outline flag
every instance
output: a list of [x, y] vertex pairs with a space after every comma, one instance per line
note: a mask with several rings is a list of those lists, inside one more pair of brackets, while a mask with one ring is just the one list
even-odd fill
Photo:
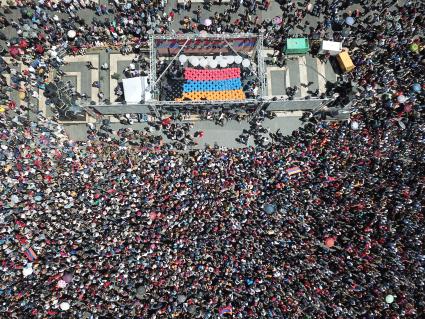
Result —
[[289, 176], [291, 176], [302, 172], [301, 168], [297, 166], [291, 168], [289, 168], [286, 170]]
[[207, 69], [201, 69], [185, 68], [184, 73], [185, 82], [182, 88], [182, 96], [176, 99], [177, 101], [192, 100], [244, 100], [246, 97], [243, 91], [243, 84], [241, 80], [241, 72], [239, 68]]
[[222, 316], [227, 315], [231, 315], [233, 314], [232, 310], [232, 306], [230, 305], [228, 306], [219, 308], [219, 315]]
[[33, 261], [37, 259], [37, 256], [32, 248], [33, 247], [30, 247], [26, 249], [25, 248], [24, 253], [28, 260], [32, 262]]

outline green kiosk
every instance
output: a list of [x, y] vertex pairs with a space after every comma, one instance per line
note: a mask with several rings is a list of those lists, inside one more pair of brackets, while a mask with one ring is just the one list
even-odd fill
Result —
[[286, 45], [284, 49], [286, 55], [291, 55], [306, 54], [309, 50], [309, 42], [307, 38], [288, 38], [286, 41]]

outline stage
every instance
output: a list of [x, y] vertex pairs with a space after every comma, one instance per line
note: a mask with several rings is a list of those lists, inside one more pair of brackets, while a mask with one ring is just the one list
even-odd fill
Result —
[[149, 83], [151, 99], [144, 102], [157, 106], [187, 104], [210, 104], [214, 106], [231, 103], [241, 104], [261, 101], [265, 93], [265, 78], [264, 59], [260, 53], [263, 47], [263, 39], [262, 34], [231, 34], [217, 35], [202, 33], [204, 34], [180, 34], [172, 36], [156, 35], [151, 36], [150, 51], [151, 59]]

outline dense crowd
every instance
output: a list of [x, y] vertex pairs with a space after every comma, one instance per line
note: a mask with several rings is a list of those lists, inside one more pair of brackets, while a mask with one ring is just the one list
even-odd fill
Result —
[[[227, 150], [215, 148], [182, 152], [175, 151], [153, 132], [163, 130], [178, 144], [193, 143], [189, 125], [172, 117], [153, 122], [151, 130], [139, 131], [131, 129], [111, 130], [106, 123], [100, 129], [89, 127], [87, 142], [71, 142], [58, 122], [37, 113], [28, 119], [28, 109], [10, 102], [0, 108], [0, 312], [4, 318], [214, 318], [221, 317], [252, 318], [421, 318], [425, 312], [424, 182], [425, 156], [423, 22], [423, 3], [408, 1], [404, 6], [389, 8], [390, 2], [361, 1], [364, 7], [371, 12], [358, 20], [358, 29], [350, 29], [349, 42], [357, 69], [347, 77], [357, 88], [356, 92], [341, 92], [336, 102], [343, 104], [348, 96], [354, 106], [350, 121], [336, 123], [309, 121], [289, 137], [261, 128], [262, 111], [245, 134], [269, 133], [270, 140], [259, 140], [261, 146]], [[61, 37], [40, 40], [38, 34], [25, 50], [28, 57], [50, 65], [56, 58], [35, 52], [38, 44], [49, 50], [61, 42]], [[99, 9], [98, 15], [139, 12], [141, 6], [148, 12], [160, 8], [155, 1], [145, 5], [118, 5], [113, 9]], [[28, 71], [34, 75], [27, 88], [43, 84], [43, 73]], [[137, 30], [137, 22], [116, 32], [127, 37]], [[322, 14], [335, 12], [332, 3], [320, 0]], [[27, 79], [16, 71], [12, 82], [19, 88]], [[9, 72], [14, 65], [0, 64], [2, 72]], [[64, 1], [59, 7], [68, 11], [70, 1]], [[297, 16], [296, 10], [285, 2], [286, 8]], [[142, 18], [140, 27], [145, 29], [148, 21]], [[338, 1], [340, 10], [350, 3]], [[43, 35], [54, 36], [48, 29]], [[296, 25], [292, 18], [287, 25]]]

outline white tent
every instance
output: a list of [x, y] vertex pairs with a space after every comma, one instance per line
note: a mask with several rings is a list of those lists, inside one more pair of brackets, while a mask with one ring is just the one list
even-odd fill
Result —
[[332, 55], [336, 55], [340, 53], [342, 50], [342, 42], [329, 41], [323, 40], [321, 45], [320, 54], [324, 54], [324, 53], [328, 52]]
[[151, 99], [151, 93], [145, 90], [148, 86], [148, 76], [138, 77], [123, 79], [124, 96], [127, 104], [139, 104], [143, 100], [147, 101]]

